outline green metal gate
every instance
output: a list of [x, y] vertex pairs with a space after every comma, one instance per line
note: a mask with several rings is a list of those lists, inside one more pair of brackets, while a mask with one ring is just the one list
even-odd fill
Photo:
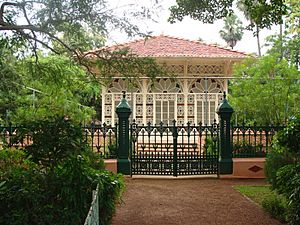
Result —
[[197, 125], [192, 125], [189, 123], [185, 126], [177, 126], [175, 119], [172, 125], [166, 125], [162, 123], [155, 125], [147, 124], [146, 126], [137, 124], [133, 122], [130, 129], [131, 157], [131, 175], [167, 175], [171, 176], [190, 175], [195, 175], [218, 174], [219, 168], [219, 125], [215, 122], [209, 126], [203, 126], [201, 123]]

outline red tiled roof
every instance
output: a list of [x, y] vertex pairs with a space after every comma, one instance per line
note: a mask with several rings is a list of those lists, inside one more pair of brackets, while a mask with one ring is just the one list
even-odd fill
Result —
[[245, 53], [240, 52], [220, 47], [213, 45], [206, 44], [202, 42], [198, 41], [193, 41], [185, 39], [167, 36], [165, 35], [158, 36], [154, 36], [146, 39], [141, 39], [134, 41], [122, 44], [114, 45], [106, 48], [109, 50], [115, 50], [125, 48], [129, 48], [130, 52], [137, 55], [141, 57], [190, 57], [213, 58], [246, 58], [248, 55]]

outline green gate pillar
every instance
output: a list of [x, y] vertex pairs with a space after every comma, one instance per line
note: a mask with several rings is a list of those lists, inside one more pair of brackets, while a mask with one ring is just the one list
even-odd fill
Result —
[[217, 114], [219, 115], [220, 123], [220, 154], [219, 159], [220, 171], [219, 169], [220, 174], [232, 174], [233, 169], [232, 152], [231, 130], [231, 126], [230, 123], [231, 117], [234, 111], [233, 109], [228, 102], [226, 98], [226, 94], [224, 91], [224, 97], [221, 103], [218, 107], [217, 110]]
[[129, 117], [132, 111], [128, 103], [125, 98], [126, 96], [125, 92], [123, 92], [123, 98], [117, 107], [116, 110], [119, 120], [119, 129], [118, 142], [117, 163], [117, 171], [126, 175], [130, 175], [131, 171], [131, 163], [129, 159]]

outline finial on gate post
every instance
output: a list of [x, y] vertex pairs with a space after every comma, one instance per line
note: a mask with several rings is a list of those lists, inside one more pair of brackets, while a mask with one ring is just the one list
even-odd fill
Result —
[[122, 91], [123, 95], [124, 100], [126, 97], [126, 91]]
[[226, 92], [224, 90], [223, 95], [223, 99], [226, 99]]

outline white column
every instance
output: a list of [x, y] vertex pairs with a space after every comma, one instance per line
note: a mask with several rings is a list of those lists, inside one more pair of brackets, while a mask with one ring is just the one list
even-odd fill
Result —
[[131, 97], [132, 99], [131, 100], [132, 104], [131, 108], [132, 106], [132, 114], [130, 123], [132, 123], [132, 120], [135, 119], [136, 119], [136, 91], [135, 93], [131, 93]]
[[105, 109], [106, 111], [105, 106], [105, 99], [106, 89], [103, 85], [102, 87], [102, 91], [101, 96], [102, 101], [101, 103], [102, 111], [101, 115], [102, 119], [101, 117], [101, 122], [104, 123], [105, 121]]
[[216, 111], [218, 106], [218, 99], [219, 95], [217, 92], [215, 95], [215, 100], [216, 98], [215, 103], [215, 116], [217, 124], [219, 120], [217, 113], [216, 115]]
[[157, 123], [156, 122], [156, 96], [157, 95], [153, 94], [153, 124]]
[[188, 83], [187, 79], [184, 79], [184, 85], [183, 89], [184, 99], [184, 124], [187, 124], [188, 120], [188, 95], [189, 91], [188, 88]]
[[195, 93], [194, 96], [194, 123], [197, 124], [197, 98], [195, 97], [197, 97]]
[[112, 106], [111, 104], [112, 108], [112, 114], [111, 121], [111, 125], [114, 125], [116, 121], [115, 120], [115, 113], [116, 115], [115, 111], [116, 109], [115, 102], [115, 95], [116, 94], [112, 93]]
[[143, 96], [143, 124], [146, 124], [147, 123], [146, 118], [146, 111], [147, 95], [147, 80], [145, 79], [143, 79], [142, 82], [141, 92]]
[[227, 95], [228, 91], [228, 79], [224, 79], [223, 84], [224, 82], [224, 90], [222, 91], [225, 91]]
[[177, 116], [178, 109], [177, 104], [177, 97], [178, 93], [175, 94], [174, 103], [174, 118], [176, 121], [177, 122], [178, 121]]

